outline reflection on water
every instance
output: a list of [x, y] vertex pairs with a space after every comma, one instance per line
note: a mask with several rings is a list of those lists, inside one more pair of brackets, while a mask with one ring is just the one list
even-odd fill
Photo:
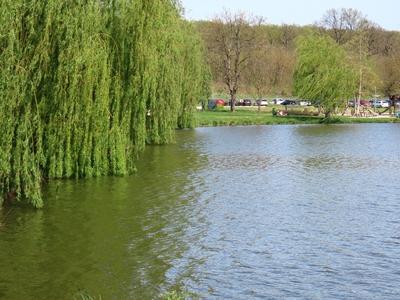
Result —
[[395, 124], [328, 126], [276, 126], [208, 128], [179, 132], [177, 145], [148, 148], [139, 163], [137, 175], [121, 178], [105, 178], [83, 181], [65, 181], [52, 183], [45, 192], [48, 204], [45, 209], [38, 211], [16, 208], [0, 211], [0, 299], [70, 299], [77, 291], [84, 290], [95, 296], [100, 294], [103, 299], [151, 299], [171, 289], [183, 289], [207, 299], [274, 299], [291, 298], [314, 299], [398, 299], [400, 276], [400, 187], [400, 126]]

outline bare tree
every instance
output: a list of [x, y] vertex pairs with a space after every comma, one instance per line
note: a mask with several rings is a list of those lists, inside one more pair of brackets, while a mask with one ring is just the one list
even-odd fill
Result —
[[394, 54], [380, 59], [379, 68], [381, 78], [383, 78], [383, 90], [385, 94], [389, 96], [392, 95], [400, 95], [400, 51], [396, 51], [399, 52]]
[[[353, 97], [363, 99], [373, 94], [390, 95], [399, 94], [399, 83], [400, 65], [397, 60], [400, 55], [400, 31], [387, 31], [362, 16], [358, 11], [339, 9], [329, 11], [325, 16], [325, 23], [321, 27], [322, 21], [318, 22], [315, 26], [299, 27], [291, 25], [279, 25], [264, 24], [256, 27], [257, 21], [245, 16], [246, 21], [241, 30], [241, 60], [238, 77], [226, 75], [225, 68], [230, 65], [232, 70], [230, 74], [234, 74], [235, 50], [232, 43], [231, 51], [225, 52], [228, 48], [224, 47], [222, 36], [226, 36], [229, 28], [223, 14], [218, 18], [219, 22], [209, 21], [194, 22], [203, 37], [207, 53], [207, 58], [211, 68], [213, 80], [213, 91], [217, 94], [233, 94], [236, 99], [234, 92], [262, 97], [270, 95], [288, 95], [292, 94], [293, 70], [296, 62], [295, 41], [299, 36], [320, 31], [321, 35], [328, 35], [334, 38], [347, 52], [351, 57], [353, 66], [358, 72], [358, 87], [354, 91]], [[236, 89], [233, 78], [238, 78]], [[332, 17], [330, 24], [326, 16]], [[225, 41], [232, 40], [227, 37]]]
[[270, 92], [270, 88], [268, 74], [268, 58], [269, 50], [266, 46], [258, 48], [249, 59], [246, 68], [243, 72], [243, 80], [248, 88], [251, 87], [253, 88], [256, 96], [261, 99], [265, 95]]
[[249, 59], [249, 61], [243, 74], [246, 85], [254, 88], [257, 96], [261, 98], [267, 94], [276, 93], [284, 95], [290, 93], [290, 88], [292, 83], [295, 59], [295, 54], [287, 49], [283, 46], [273, 46], [265, 45], [256, 50], [253, 55]]
[[397, 49], [400, 49], [400, 36], [399, 32], [392, 31], [390, 32], [384, 31], [386, 32], [383, 32], [382, 40], [383, 38], [382, 44], [382, 48], [381, 55], [387, 57], [393, 55], [394, 51], [395, 53]]
[[296, 27], [293, 25], [282, 24], [281, 27], [281, 35], [280, 39], [283, 46], [287, 49], [292, 45], [296, 37]]
[[349, 8], [344, 8], [340, 9], [332, 9], [328, 10], [321, 20], [320, 25], [326, 29], [331, 33], [333, 39], [339, 44], [343, 44], [350, 40], [353, 33], [358, 30], [365, 20], [365, 18], [361, 12], [355, 9]]
[[366, 49], [369, 56], [375, 55], [379, 55], [380, 53], [384, 52], [385, 43], [384, 38], [384, 31], [380, 26], [369, 21], [368, 21], [363, 25], [363, 29], [365, 37], [366, 45], [367, 49]]
[[364, 15], [359, 11], [355, 9], [349, 8], [342, 8], [341, 10], [341, 14], [343, 17], [344, 22], [345, 26], [345, 29], [349, 31], [355, 31], [359, 29], [362, 26], [366, 19]]
[[332, 32], [333, 37], [337, 43], [341, 44], [344, 39], [345, 30], [345, 26], [344, 22], [343, 17], [338, 10], [334, 9], [331, 9], [326, 12], [321, 22], [322, 27], [326, 28]]
[[256, 36], [257, 28], [262, 22], [262, 18], [251, 18], [240, 12], [232, 14], [226, 10], [221, 16], [217, 17], [214, 21], [216, 25], [216, 43], [214, 49], [216, 56], [223, 64], [220, 64], [224, 82], [229, 91], [231, 112], [235, 110], [235, 105], [237, 94], [240, 84], [241, 76], [244, 69], [256, 46]]
[[360, 19], [356, 27], [353, 27], [353, 37], [346, 43], [345, 47], [352, 58], [355, 69], [358, 69], [358, 88], [357, 99], [355, 107], [355, 112], [356, 116], [360, 116], [361, 100], [366, 96], [371, 94], [374, 89], [376, 95], [376, 87], [381, 85], [381, 82], [372, 65], [371, 58], [377, 51], [375, 46], [377, 42], [376, 39], [377, 37], [375, 33], [379, 30], [379, 27], [366, 19]]

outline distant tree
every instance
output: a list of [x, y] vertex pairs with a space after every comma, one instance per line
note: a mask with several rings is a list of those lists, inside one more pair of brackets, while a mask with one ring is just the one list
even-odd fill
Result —
[[288, 49], [293, 45], [296, 37], [297, 32], [296, 31], [296, 26], [292, 25], [282, 24], [281, 27], [280, 41], [285, 48]]
[[339, 44], [343, 44], [350, 40], [352, 35], [364, 22], [365, 18], [361, 12], [357, 10], [350, 8], [344, 8], [340, 9], [330, 9], [326, 12], [321, 21], [320, 25], [331, 33], [331, 37]]
[[273, 94], [290, 94], [291, 92], [290, 88], [292, 83], [294, 64], [295, 59], [293, 51], [288, 50], [282, 46], [263, 46], [258, 49], [250, 58], [247, 66], [243, 73], [245, 86], [254, 88], [257, 97], [262, 97]]
[[268, 62], [269, 54], [269, 50], [266, 46], [258, 48], [249, 59], [246, 68], [243, 72], [243, 81], [247, 88], [252, 87], [254, 91], [252, 94], [254, 94], [260, 99], [266, 95], [270, 92], [271, 87], [269, 83], [269, 67]]
[[382, 49], [380, 55], [383, 56], [389, 56], [400, 49], [400, 32], [396, 31], [386, 31], [381, 34], [383, 34], [382, 39], [382, 44], [381, 42]]
[[227, 11], [226, 11], [214, 20], [215, 25], [214, 29], [215, 45], [211, 48], [215, 55], [214, 56], [223, 64], [218, 64], [223, 75], [223, 80], [228, 90], [230, 97], [231, 111], [235, 111], [235, 104], [238, 91], [240, 84], [242, 73], [250, 58], [253, 52], [253, 50], [257, 48], [256, 43], [256, 38], [257, 28], [262, 22], [262, 18], [251, 18], [242, 13], [237, 13], [233, 14]]
[[[242, 56], [248, 57], [241, 65], [241, 69], [239, 81], [238, 94], [262, 97], [276, 95], [290, 95], [293, 90], [293, 74], [296, 62], [295, 57], [296, 39], [300, 36], [319, 31], [323, 35], [330, 36], [345, 49], [351, 58], [351, 64], [357, 71], [358, 83], [362, 82], [361, 94], [365, 96], [372, 94], [390, 95], [397, 94], [399, 67], [397, 62], [400, 50], [400, 31], [387, 31], [367, 19], [358, 11], [349, 9], [338, 9], [326, 14], [331, 18], [312, 26], [298, 27], [290, 25], [278, 25], [264, 24], [252, 27], [254, 40], [246, 43], [246, 47], [243, 47]], [[200, 32], [206, 48], [206, 56], [210, 66], [212, 77], [212, 89], [214, 94], [230, 96], [227, 87], [224, 69], [224, 61], [220, 45], [221, 22], [207, 21], [198, 21], [195, 26]], [[248, 39], [247, 27], [243, 27], [243, 38]], [[362, 37], [361, 47], [362, 52], [360, 57], [360, 37]], [[357, 97], [357, 88], [354, 92], [353, 97]], [[360, 65], [362, 69], [362, 76], [360, 76]]]
[[294, 76], [294, 92], [296, 96], [313, 101], [322, 107], [325, 114], [325, 118], [330, 118], [333, 111], [338, 107], [344, 106], [347, 100], [353, 96], [356, 89], [356, 73], [349, 63], [346, 53], [335, 41], [328, 37], [310, 35], [299, 39], [297, 52], [298, 58]]
[[400, 95], [400, 50], [399, 53], [394, 53], [390, 56], [381, 58], [379, 62], [379, 69], [380, 75], [383, 80], [383, 90], [386, 96], [396, 95]]
[[371, 38], [371, 30], [376, 27], [368, 21], [365, 21], [357, 30], [352, 38], [345, 46], [345, 47], [350, 55], [353, 66], [358, 72], [358, 91], [356, 99], [355, 112], [356, 116], [360, 115], [361, 99], [376, 93], [376, 88], [381, 85], [381, 81], [375, 71], [371, 59], [374, 52], [372, 45], [374, 42]]
[[365, 50], [368, 56], [378, 55], [382, 54], [385, 50], [385, 33], [383, 29], [378, 25], [372, 22], [368, 21], [366, 21], [362, 27], [362, 28], [364, 43]]

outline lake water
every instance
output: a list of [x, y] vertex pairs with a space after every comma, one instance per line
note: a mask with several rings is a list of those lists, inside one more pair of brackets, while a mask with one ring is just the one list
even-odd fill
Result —
[[40, 211], [18, 208], [0, 210], [0, 299], [71, 299], [81, 291], [103, 299], [154, 299], [170, 290], [183, 290], [194, 297], [205, 299], [400, 299], [400, 124], [360, 124], [354, 125], [273, 126], [204, 128], [178, 132], [176, 145], [148, 147], [138, 164], [138, 175], [120, 178], [103, 178], [91, 180], [53, 182], [45, 189], [46, 207]]

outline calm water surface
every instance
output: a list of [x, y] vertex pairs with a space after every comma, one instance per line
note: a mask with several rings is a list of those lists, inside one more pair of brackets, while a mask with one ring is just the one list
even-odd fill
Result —
[[45, 189], [47, 206], [39, 211], [17, 208], [0, 210], [0, 299], [72, 299], [80, 290], [107, 299], [153, 299], [169, 290], [184, 290], [202, 299], [400, 299], [400, 124], [362, 124], [329, 126], [272, 126], [198, 129], [178, 132], [177, 144], [163, 147], [148, 147], [138, 165], [139, 175], [121, 178], [105, 178], [83, 181], [65, 181], [53, 183]]

